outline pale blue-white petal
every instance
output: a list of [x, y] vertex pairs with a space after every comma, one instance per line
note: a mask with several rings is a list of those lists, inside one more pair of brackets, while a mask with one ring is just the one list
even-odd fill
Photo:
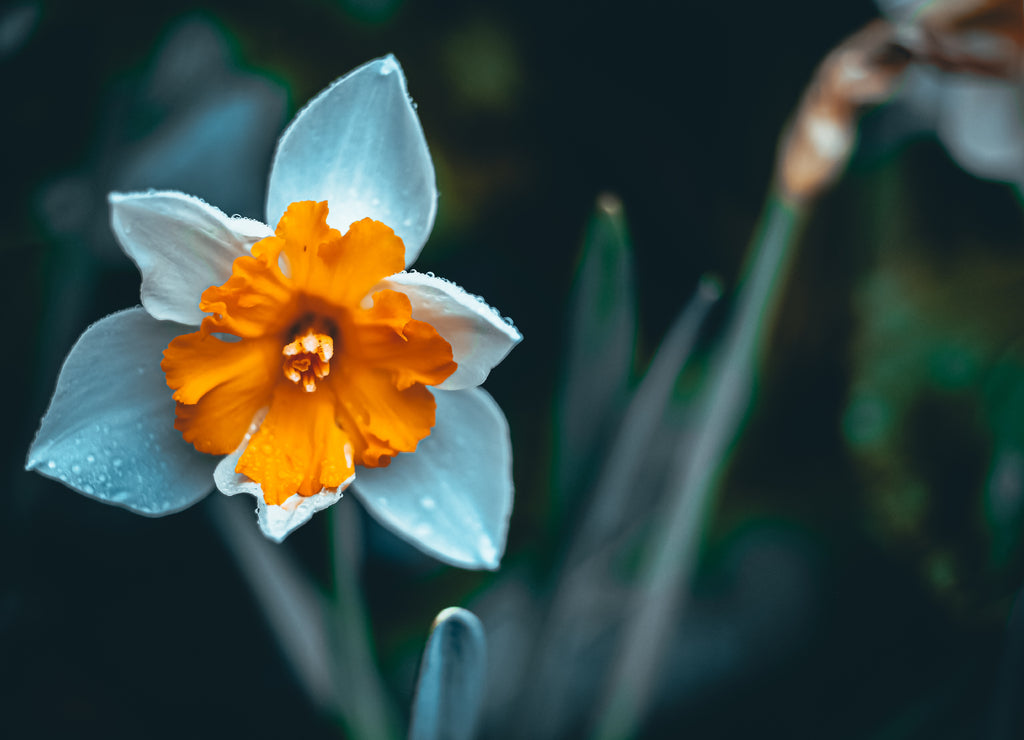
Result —
[[487, 667], [487, 645], [483, 625], [471, 611], [457, 607], [448, 607], [436, 617], [423, 657], [410, 719], [409, 740], [471, 740], [475, 737], [485, 690]]
[[429, 275], [413, 272], [393, 275], [383, 280], [374, 290], [390, 289], [402, 292], [409, 296], [414, 318], [431, 324], [452, 347], [454, 360], [458, 365], [457, 370], [437, 387], [446, 390], [459, 390], [478, 386], [484, 381], [492, 368], [499, 363], [522, 338], [518, 330], [479, 297], [470, 294], [454, 283]]
[[227, 495], [245, 493], [255, 497], [257, 504], [257, 521], [262, 532], [269, 539], [279, 543], [297, 528], [311, 519], [314, 514], [338, 502], [343, 497], [343, 491], [354, 481], [353, 476], [337, 488], [323, 488], [316, 494], [306, 497], [295, 493], [279, 505], [270, 505], [265, 502], [260, 484], [235, 470], [239, 460], [266, 414], [265, 408], [256, 415], [241, 443], [236, 450], [221, 460], [214, 472], [214, 482], [218, 490]]
[[939, 136], [953, 158], [967, 171], [979, 177], [1015, 183], [1024, 183], [1024, 112], [1021, 88], [1014, 82], [968, 75], [946, 75], [942, 89], [942, 107], [937, 126]]
[[160, 516], [182, 510], [203, 498], [213, 487], [212, 474], [218, 458], [197, 452], [174, 427], [175, 404], [160, 367], [162, 352], [174, 337], [189, 330], [184, 325], [154, 320], [141, 308], [133, 308], [110, 315], [89, 327], [73, 347], [61, 371], [53, 399], [30, 450], [26, 468], [58, 480], [82, 494], [149, 516]]
[[511, 466], [511, 445], [507, 423], [501, 409], [485, 391], [478, 388], [460, 391], [432, 391], [437, 403], [436, 424], [430, 435], [420, 442], [415, 452], [399, 454], [385, 468], [359, 468], [353, 488], [357, 496], [380, 523], [425, 552], [443, 561], [459, 567], [497, 569], [504, 550], [513, 497]]
[[279, 140], [269, 179], [266, 216], [267, 223], [276, 224], [290, 203], [304, 200], [329, 201], [328, 222], [344, 234], [353, 222], [369, 217], [389, 225], [405, 243], [407, 266], [416, 259], [431, 230], [436, 212], [437, 196], [434, 169], [419, 121], [408, 95], [404, 74], [396, 59], [389, 55], [359, 67], [326, 88], [299, 113]]
[[257, 221], [229, 217], [219, 210], [192, 196], [172, 191], [136, 193], [110, 193], [111, 226], [118, 241], [142, 273], [141, 302], [153, 318], [198, 326], [204, 315], [199, 308], [200, 296], [207, 287], [224, 283], [230, 275], [234, 259], [248, 253], [255, 242], [272, 234], [270, 228]]

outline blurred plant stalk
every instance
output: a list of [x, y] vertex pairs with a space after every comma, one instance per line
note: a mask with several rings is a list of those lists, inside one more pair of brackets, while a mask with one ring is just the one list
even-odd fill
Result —
[[866, 107], [887, 101], [911, 57], [896, 41], [892, 25], [876, 20], [840, 44], [819, 66], [781, 140], [774, 185], [767, 198], [736, 293], [735, 304], [694, 406], [692, 444], [679, 452], [669, 472], [665, 494], [652, 520], [653, 524], [606, 691], [595, 725], [595, 736], [604, 740], [637, 736], [642, 726], [662, 667], [663, 648], [688, 605], [701, 540], [723, 474], [755, 395], [758, 367], [763, 359], [794, 252], [812, 203], [842, 174], [855, 147], [858, 117]]
[[225, 496], [213, 496], [208, 505], [227, 546], [249, 584], [286, 659], [312, 702], [340, 722], [353, 737], [393, 740], [401, 736], [397, 714], [389, 700], [373, 655], [369, 622], [358, 579], [359, 559], [362, 543], [357, 510], [352, 506], [335, 506], [330, 510], [334, 584], [333, 596], [325, 595], [280, 546], [267, 540], [251, 524], [251, 511]]

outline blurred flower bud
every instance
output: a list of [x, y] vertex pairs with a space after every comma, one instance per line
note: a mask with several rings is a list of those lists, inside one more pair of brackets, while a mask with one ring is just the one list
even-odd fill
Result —
[[778, 183], [785, 197], [797, 202], [804, 202], [817, 196], [834, 181], [848, 161], [856, 139], [857, 119], [863, 108], [887, 101], [911, 57], [897, 42], [894, 27], [885, 21], [874, 21], [844, 41], [826, 57], [817, 70], [800, 103], [790, 126], [783, 136], [778, 161]]

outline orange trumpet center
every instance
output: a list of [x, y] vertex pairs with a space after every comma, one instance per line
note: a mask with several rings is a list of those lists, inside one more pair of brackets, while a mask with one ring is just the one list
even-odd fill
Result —
[[199, 307], [208, 314], [198, 331], [175, 338], [165, 351], [162, 367], [177, 404], [175, 426], [199, 451], [220, 455], [232, 453], [242, 442], [254, 418], [265, 408], [267, 413], [239, 459], [235, 470], [260, 484], [267, 504], [280, 504], [295, 494], [309, 496], [326, 489], [339, 489], [352, 481], [356, 466], [385, 467], [396, 454], [414, 451], [420, 440], [429, 435], [435, 419], [435, 401], [426, 387], [439, 384], [456, 369], [450, 345], [429, 324], [412, 318], [412, 302], [403, 292], [376, 289], [382, 279], [404, 269], [404, 245], [389, 227], [368, 218], [353, 224], [344, 236], [327, 225], [327, 203], [301, 202], [290, 205], [273, 235], [253, 245], [251, 256], [236, 258], [228, 281], [203, 292]]

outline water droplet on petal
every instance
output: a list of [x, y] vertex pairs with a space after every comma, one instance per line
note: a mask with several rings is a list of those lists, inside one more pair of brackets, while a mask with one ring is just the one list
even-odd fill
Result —
[[112, 462], [112, 464], [115, 468], [120, 467], [123, 465], [123, 460], [119, 458], [115, 458]]
[[83, 487], [83, 491], [87, 494], [94, 494], [94, 488], [90, 485], [86, 485]]
[[95, 456], [91, 454], [86, 457], [86, 462], [91, 463], [95, 462]]
[[423, 523], [419, 523], [414, 529], [414, 535], [419, 538], [425, 538], [433, 534], [433, 528], [429, 524]]
[[437, 506], [435, 499], [429, 496], [425, 496], [421, 498], [420, 503], [423, 508], [429, 510], [434, 510]]
[[73, 473], [77, 473], [76, 474], [81, 472], [81, 466], [77, 464], [74, 464], [71, 469]]
[[56, 464], [55, 461], [51, 460], [47, 462], [47, 468], [52, 470], [56, 468]]

